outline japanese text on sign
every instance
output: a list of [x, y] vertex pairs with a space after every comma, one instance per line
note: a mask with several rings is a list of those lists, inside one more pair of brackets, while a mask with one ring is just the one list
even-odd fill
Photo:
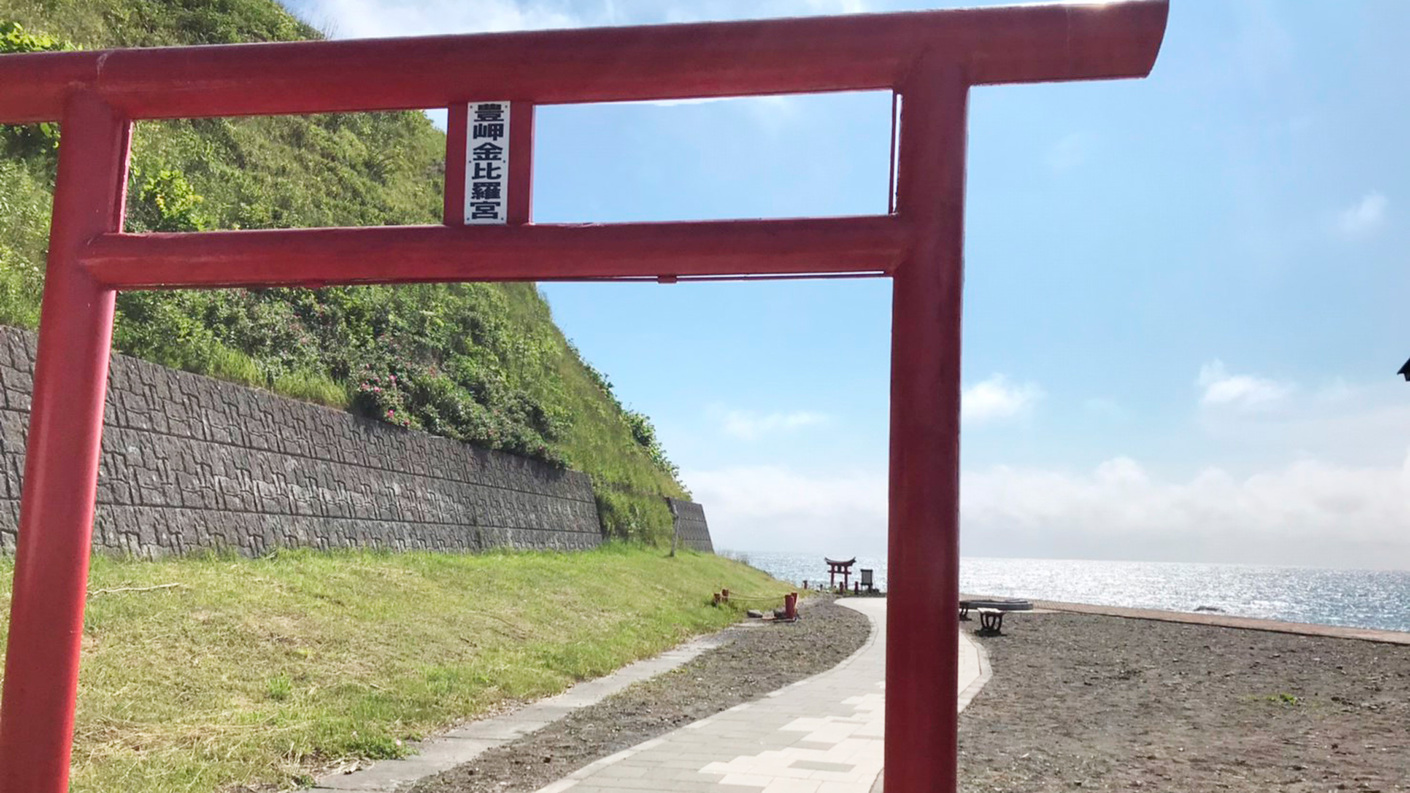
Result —
[[503, 224], [507, 222], [510, 102], [481, 102], [468, 104], [464, 218], [467, 225], [482, 224]]

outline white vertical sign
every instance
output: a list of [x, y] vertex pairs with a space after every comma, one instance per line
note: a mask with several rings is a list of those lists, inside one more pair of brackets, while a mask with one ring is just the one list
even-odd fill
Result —
[[465, 225], [505, 224], [507, 220], [508, 196], [510, 102], [481, 102], [468, 104], [464, 216]]

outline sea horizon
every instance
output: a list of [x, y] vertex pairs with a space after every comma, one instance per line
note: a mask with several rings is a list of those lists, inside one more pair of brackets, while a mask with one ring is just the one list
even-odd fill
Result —
[[[1227, 615], [1292, 622], [1410, 632], [1410, 571], [1390, 569], [1324, 568], [1289, 565], [1218, 562], [1168, 562], [961, 556], [961, 591], [981, 595], [1184, 612], [1213, 610]], [[722, 550], [722, 554], [738, 558], [785, 581], [813, 586], [828, 583], [828, 569], [821, 554]], [[885, 556], [858, 554], [851, 581], [858, 581], [861, 568], [871, 568], [877, 588], [887, 588]]]

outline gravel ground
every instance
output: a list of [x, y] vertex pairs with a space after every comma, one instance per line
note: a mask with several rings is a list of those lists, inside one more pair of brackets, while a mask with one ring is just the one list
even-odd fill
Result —
[[870, 622], [859, 613], [825, 600], [807, 604], [798, 623], [758, 623], [727, 629], [725, 646], [709, 651], [671, 672], [638, 684], [595, 705], [586, 707], [532, 734], [481, 755], [476, 760], [418, 783], [414, 793], [528, 793], [563, 777], [589, 763], [830, 668], [856, 651], [870, 634]]
[[994, 677], [960, 718], [960, 788], [965, 793], [1092, 790], [1113, 791], [1147, 790], [1324, 793], [1328, 791], [1410, 791], [1410, 647], [1367, 642], [1076, 614], [1010, 614], [1002, 637], [979, 638], [990, 654]]

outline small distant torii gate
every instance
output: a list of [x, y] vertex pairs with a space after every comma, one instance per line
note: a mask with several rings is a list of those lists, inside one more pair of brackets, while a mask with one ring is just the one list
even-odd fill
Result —
[[[1143, 77], [1151, 71], [1164, 34], [1167, 0], [1134, 0], [1103, 5], [1052, 5], [570, 31], [0, 55], [0, 124], [60, 121], [62, 132], [23, 488], [0, 725], [0, 793], [66, 793], [114, 302], [117, 290], [485, 281], [754, 279], [877, 276], [893, 278], [890, 447], [887, 681], [885, 772], [888, 793], [953, 792], [956, 784], [958, 469], [963, 204], [968, 91], [974, 85]], [[530, 194], [535, 105], [890, 89], [901, 105], [893, 208], [885, 215], [842, 218], [571, 225], [532, 224]], [[130, 126], [134, 120], [450, 108], [444, 226], [123, 234]], [[505, 109], [505, 128], [476, 127], [471, 102], [484, 114]]]
[[849, 560], [838, 561], [825, 557], [825, 561], [829, 566], [829, 588], [836, 589], [836, 577], [840, 574], [843, 578], [843, 592], [847, 589], [849, 584], [850, 568], [856, 561], [855, 557]]

